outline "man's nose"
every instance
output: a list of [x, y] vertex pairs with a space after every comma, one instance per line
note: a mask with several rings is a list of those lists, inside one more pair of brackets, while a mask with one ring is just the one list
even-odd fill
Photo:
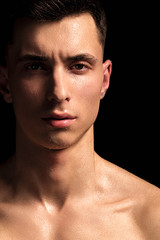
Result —
[[69, 90], [70, 83], [69, 79], [67, 75], [67, 72], [60, 68], [57, 68], [56, 70], [55, 68], [50, 79], [49, 89], [48, 94], [48, 100], [53, 102], [54, 101], [59, 103], [65, 101], [70, 101], [71, 98], [70, 93], [70, 88]]

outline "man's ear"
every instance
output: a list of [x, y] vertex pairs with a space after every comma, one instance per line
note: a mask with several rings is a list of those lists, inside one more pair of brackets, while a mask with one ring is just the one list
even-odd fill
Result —
[[7, 103], [11, 103], [12, 102], [12, 98], [9, 84], [8, 77], [7, 69], [1, 65], [0, 66], [0, 92], [3, 97], [3, 98]]
[[103, 99], [105, 95], [107, 90], [109, 87], [110, 82], [110, 78], [112, 70], [112, 62], [109, 60], [108, 60], [104, 62], [103, 65], [103, 69], [104, 75], [102, 87], [101, 92], [101, 99]]

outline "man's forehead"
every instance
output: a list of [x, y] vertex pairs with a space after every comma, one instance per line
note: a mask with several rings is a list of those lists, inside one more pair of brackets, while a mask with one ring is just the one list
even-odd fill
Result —
[[[36, 39], [40, 36], [41, 40], [44, 37], [49, 37], [53, 36], [53, 42], [58, 36], [58, 39], [63, 39], [64, 36], [66, 40], [70, 36], [73, 38], [69, 40], [74, 40], [74, 41], [80, 37], [84, 40], [90, 40], [90, 39], [94, 34], [95, 40], [99, 40], [98, 34], [98, 30], [96, 26], [95, 22], [92, 16], [88, 13], [82, 13], [84, 14], [70, 16], [60, 19], [62, 20], [57, 21], [37, 22], [31, 19], [26, 18], [20, 19], [16, 21], [14, 30], [15, 32], [15, 37], [17, 36], [18, 39], [28, 40], [32, 41]], [[86, 37], [85, 39], [83, 35], [87, 36]], [[29, 35], [27, 34], [30, 33]]]
[[[63, 54], [70, 56], [74, 56], [83, 53], [89, 53], [91, 49], [92, 51], [102, 47], [98, 39], [97, 33], [95, 30], [95, 26], [91, 26], [93, 22], [92, 18], [90, 24], [86, 23], [86, 19], [91, 17], [85, 14], [84, 15], [62, 19], [62, 20], [58, 22], [36, 23], [33, 21], [24, 19], [25, 29], [22, 22], [18, 23], [18, 29], [17, 33], [15, 37], [16, 47], [17, 48], [16, 53], [17, 57], [22, 56], [29, 54], [41, 56], [52, 54], [51, 50], [55, 52], [63, 52]], [[90, 33], [89, 30], [84, 23], [90, 25]]]

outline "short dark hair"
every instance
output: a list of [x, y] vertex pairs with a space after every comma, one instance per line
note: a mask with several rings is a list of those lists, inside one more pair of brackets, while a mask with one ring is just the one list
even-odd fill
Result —
[[15, 21], [22, 18], [30, 18], [38, 22], [59, 21], [68, 16], [72, 15], [76, 15], [84, 13], [90, 13], [94, 20], [99, 34], [99, 40], [103, 47], [105, 46], [106, 33], [107, 29], [106, 17], [104, 9], [101, 4], [101, 0], [12, 0], [7, 5], [7, 0], [1, 4], [1, 11], [0, 15], [4, 17], [0, 21], [1, 28], [0, 51], [0, 64], [5, 65], [5, 55], [6, 49], [9, 43], [11, 43], [13, 36], [13, 32]]

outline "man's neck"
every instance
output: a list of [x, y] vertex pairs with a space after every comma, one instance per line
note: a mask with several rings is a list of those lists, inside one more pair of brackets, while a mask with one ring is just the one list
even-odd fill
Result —
[[95, 165], [96, 153], [94, 152], [93, 129], [91, 128], [77, 143], [70, 147], [66, 149], [58, 150], [51, 150], [36, 146], [28, 143], [19, 139], [17, 141], [16, 165], [17, 171], [17, 175], [24, 189], [26, 188], [28, 193], [30, 193], [32, 197], [34, 196], [43, 202], [47, 199], [54, 202], [59, 205], [61, 205], [65, 202], [67, 198], [86, 197], [92, 194], [92, 196], [95, 191]]

